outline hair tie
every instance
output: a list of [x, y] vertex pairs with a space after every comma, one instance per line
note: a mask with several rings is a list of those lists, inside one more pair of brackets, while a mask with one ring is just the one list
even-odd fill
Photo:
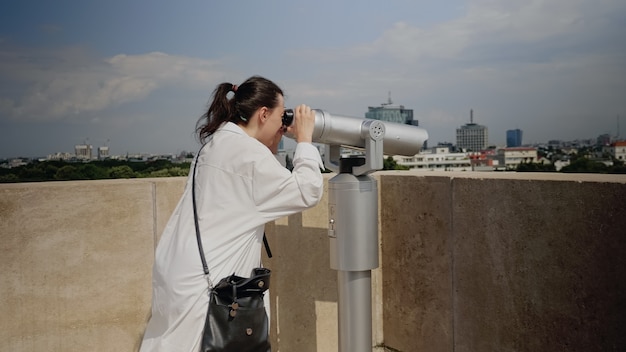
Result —
[[238, 86], [236, 85], [232, 85], [231, 91], [232, 90], [234, 92], [236, 92], [238, 88]]

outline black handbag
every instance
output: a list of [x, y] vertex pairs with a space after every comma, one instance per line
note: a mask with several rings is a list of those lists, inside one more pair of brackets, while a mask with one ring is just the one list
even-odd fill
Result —
[[[269, 323], [264, 303], [264, 293], [269, 288], [270, 280], [270, 270], [266, 268], [254, 268], [249, 278], [233, 275], [223, 278], [213, 287], [209, 291], [209, 304], [203, 334], [201, 352], [271, 352], [269, 337]], [[205, 275], [209, 279], [209, 271], [204, 254], [200, 233], [196, 206], [195, 187], [195, 177], [197, 164], [200, 152], [199, 151], [194, 166], [192, 178], [192, 197], [197, 241]], [[268, 256], [271, 257], [271, 252], [264, 234], [264, 243]]]

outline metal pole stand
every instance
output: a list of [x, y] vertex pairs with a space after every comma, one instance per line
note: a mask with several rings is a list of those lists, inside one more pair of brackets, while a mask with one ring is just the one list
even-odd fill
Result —
[[[365, 157], [339, 159], [339, 174], [329, 180], [329, 217], [330, 267], [338, 272], [338, 306], [339, 352], [363, 352], [372, 350], [372, 305], [371, 270], [378, 267], [378, 194], [376, 180], [367, 173], [382, 169], [383, 160], [382, 141], [384, 134], [384, 125], [378, 121], [373, 121], [364, 126], [362, 135], [366, 142], [366, 152]], [[327, 150], [327, 154], [338, 155], [337, 150]], [[337, 145], [330, 148], [339, 148]]]

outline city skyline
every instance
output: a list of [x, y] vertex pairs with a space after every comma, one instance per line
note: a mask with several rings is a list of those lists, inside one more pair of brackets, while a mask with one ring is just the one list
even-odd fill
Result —
[[85, 2], [66, 0], [54, 3], [39, 1], [9, 3], [0, 15], [0, 147], [0, 158], [38, 156], [69, 151], [87, 139], [96, 147], [109, 142], [114, 154], [149, 152], [157, 154], [169, 154], [199, 148], [193, 132], [215, 86], [222, 82], [240, 83], [255, 73], [273, 80], [285, 90], [287, 107], [302, 103], [342, 115], [364, 117], [368, 107], [385, 102], [390, 91], [394, 102], [414, 111], [414, 118], [430, 133], [429, 146], [454, 141], [456, 129], [468, 122], [471, 108], [474, 112], [474, 122], [489, 127], [489, 144], [506, 145], [506, 130], [517, 129], [524, 131], [524, 143], [591, 139], [603, 134], [619, 134], [617, 118], [626, 116], [626, 46], [622, 43], [626, 28], [626, 3], [618, 0], [600, 0], [588, 3], [565, 0], [514, 2], [499, 0], [450, 1], [440, 5], [426, 1], [396, 1], [376, 3], [319, 1], [276, 1], [264, 3], [249, 0], [233, 3], [194, 1], [182, 3], [135, 1]]

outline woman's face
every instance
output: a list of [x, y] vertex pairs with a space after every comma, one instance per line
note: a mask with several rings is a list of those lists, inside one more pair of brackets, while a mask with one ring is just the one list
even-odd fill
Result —
[[278, 145], [282, 136], [284, 132], [282, 128], [282, 118], [284, 111], [284, 99], [282, 95], [278, 95], [278, 103], [276, 107], [270, 110], [267, 110], [267, 118], [263, 128], [264, 130], [263, 136], [261, 142], [267, 146], [273, 153], [277, 152]]

